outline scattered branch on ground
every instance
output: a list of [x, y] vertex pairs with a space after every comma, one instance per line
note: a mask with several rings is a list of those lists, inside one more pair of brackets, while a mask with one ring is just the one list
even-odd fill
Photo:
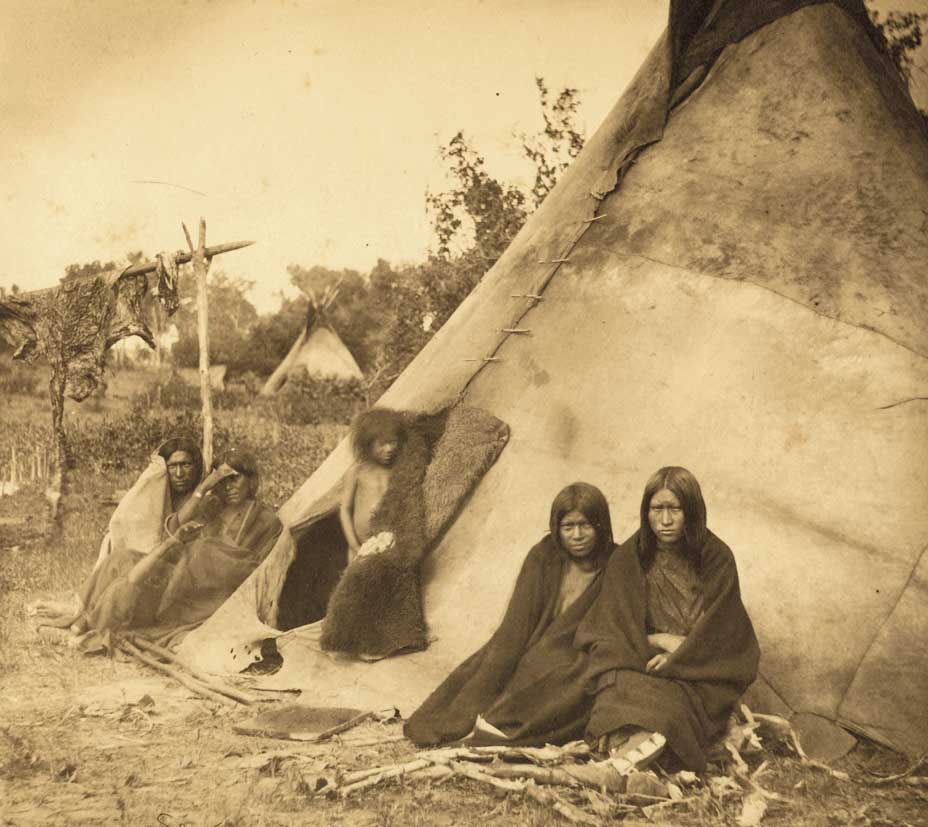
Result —
[[144, 664], [171, 677], [193, 692], [201, 696], [225, 705], [231, 705], [239, 702], [218, 691], [214, 682], [208, 685], [191, 677], [180, 669], [170, 665], [162, 663], [154, 658], [147, 655], [126, 639], [114, 640], [115, 647]]

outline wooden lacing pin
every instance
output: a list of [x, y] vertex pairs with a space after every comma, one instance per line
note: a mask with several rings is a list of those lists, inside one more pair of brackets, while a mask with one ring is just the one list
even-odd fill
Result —
[[511, 294], [511, 298], [523, 298], [530, 299], [536, 301], [543, 301], [543, 296], [536, 294]]
[[498, 357], [482, 357], [480, 358], [465, 358], [464, 361], [471, 362], [500, 362], [503, 360]]
[[541, 260], [537, 262], [540, 264], [557, 264], [570, 262], [568, 258], [557, 258], [559, 259], [554, 259], [547, 261]]
[[604, 213], [584, 220], [582, 223], [588, 224], [599, 220], [609, 215]]
[[521, 328], [502, 328], [499, 332], [507, 333], [512, 334], [531, 334], [531, 329]]

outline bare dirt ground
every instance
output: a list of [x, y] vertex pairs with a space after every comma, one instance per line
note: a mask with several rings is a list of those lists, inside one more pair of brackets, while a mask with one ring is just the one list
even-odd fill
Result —
[[[7, 639], [0, 733], [0, 823], [7, 825], [183, 825], [209, 827], [292, 825], [553, 825], [567, 822], [549, 809], [516, 793], [506, 794], [469, 780], [386, 782], [347, 799], [314, 795], [318, 778], [369, 767], [408, 762], [416, 756], [413, 746], [399, 739], [399, 723], [367, 723], [325, 744], [307, 744], [235, 734], [233, 726], [255, 715], [256, 707], [224, 706], [202, 698], [125, 657], [89, 657], [38, 638], [28, 622], [7, 616], [15, 625]], [[780, 751], [746, 756], [752, 771], [769, 761], [760, 778], [764, 787], [784, 799], [771, 802], [762, 824], [871, 827], [928, 826], [928, 787], [915, 787], [904, 780], [874, 787], [872, 772], [887, 774], [905, 770], [907, 759], [864, 743], [834, 766], [850, 774], [852, 781], [841, 781]], [[687, 793], [691, 801], [646, 818], [644, 810], [621, 808], [624, 818], [605, 816], [599, 823], [699, 825], [739, 823], [743, 797], [711, 794], [708, 787], [698, 786]], [[281, 701], [260, 703], [264, 710]], [[312, 703], [310, 691], [301, 700]]]

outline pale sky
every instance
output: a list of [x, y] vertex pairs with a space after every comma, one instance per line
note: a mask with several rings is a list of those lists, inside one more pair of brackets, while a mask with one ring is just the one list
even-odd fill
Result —
[[[255, 247], [219, 258], [213, 266], [257, 282], [252, 298], [261, 310], [274, 309], [274, 294], [287, 285], [287, 265], [370, 268], [380, 256], [395, 263], [422, 260], [432, 239], [423, 202], [426, 188], [444, 185], [437, 148], [462, 129], [487, 157], [491, 172], [508, 180], [530, 178], [512, 133], [536, 131], [541, 123], [533, 77], [544, 76], [550, 89], [580, 88], [585, 132], [590, 136], [634, 74], [666, 24], [667, 0], [426, 0], [279, 2], [272, 0], [145, 0], [4, 0], [0, 36], [0, 154], [5, 172], [0, 187], [0, 286], [30, 289], [55, 284], [69, 263], [120, 258], [135, 248], [151, 253], [185, 247], [180, 221], [194, 229], [200, 215], [207, 219], [209, 243], [253, 238]], [[880, 5], [928, 7], [928, 0], [900, 0]]]
[[[30, 289], [55, 283], [69, 263], [122, 258], [132, 248], [152, 253], [185, 246], [180, 221], [193, 229], [201, 215], [207, 219], [209, 243], [253, 238], [255, 247], [217, 259], [214, 266], [258, 282], [253, 298], [263, 310], [273, 306], [272, 294], [286, 285], [288, 263], [369, 269], [379, 256], [394, 262], [422, 260], [431, 240], [424, 204], [425, 187], [443, 185], [437, 147], [463, 128], [501, 176], [527, 176], [511, 133], [541, 127], [533, 77], [543, 75], [551, 88], [580, 87], [586, 131], [591, 134], [635, 72], [666, 23], [666, 0], [493, 0], [391, 0], [387, 2], [297, 2], [65, 0], [22, 3], [6, 0], [0, 39], [0, 152], [5, 172], [0, 188], [0, 285]], [[178, 186], [132, 183], [143, 180], [164, 181]]]

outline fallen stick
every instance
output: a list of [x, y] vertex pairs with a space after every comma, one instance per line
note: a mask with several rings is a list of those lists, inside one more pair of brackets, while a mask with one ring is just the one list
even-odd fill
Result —
[[416, 770], [408, 774], [409, 777], [417, 780], [424, 779], [432, 779], [443, 780], [454, 774], [450, 767], [443, 765], [432, 765], [420, 770]]
[[376, 713], [372, 711], [368, 711], [360, 714], [342, 723], [321, 732], [313, 739], [307, 739], [311, 742], [323, 742], [364, 722], [373, 718]]
[[791, 723], [780, 716], [752, 712], [742, 705], [742, 710], [751, 722], [759, 722], [770, 727], [780, 740], [788, 741], [804, 765], [827, 773], [838, 780], [851, 781], [850, 777], [846, 772], [834, 769], [826, 763], [810, 758], [806, 753], [802, 746], [797, 733]]
[[505, 760], [516, 760], [524, 758], [539, 764], [561, 763], [568, 759], [588, 756], [590, 751], [586, 744], [576, 742], [563, 748], [550, 745], [539, 747], [485, 746], [477, 746], [468, 748], [473, 752], [482, 755], [487, 754], [497, 756]]
[[337, 791], [342, 796], [347, 796], [354, 792], [376, 785], [387, 779], [403, 776], [428, 767], [430, 763], [423, 758], [409, 763], [386, 768], [382, 772], [346, 786], [339, 787]]
[[250, 705], [256, 702], [255, 699], [223, 683], [191, 666], [167, 649], [151, 642], [144, 638], [136, 635], [131, 635], [124, 638], [140, 649], [144, 650], [160, 657], [177, 666], [178, 669], [185, 669], [195, 680], [199, 681], [216, 692], [233, 699], [244, 705]]
[[600, 819], [565, 801], [551, 791], [542, 789], [532, 784], [527, 784], [524, 789], [524, 793], [528, 797], [545, 806], [553, 809], [571, 822], [589, 825], [595, 827], [600, 824]]
[[224, 704], [235, 704], [233, 700], [209, 688], [177, 669], [154, 659], [145, 654], [127, 640], [120, 639], [114, 643], [120, 650], [147, 665], [173, 678], [187, 688], [199, 695]]
[[[404, 735], [400, 734], [399, 735], [387, 736], [377, 739], [358, 740], [348, 739], [338, 739], [338, 744], [345, 747], [350, 747], [357, 748], [375, 746], [407, 740]], [[319, 742], [309, 741], [303, 743], [312, 744]]]
[[480, 768], [484, 772], [494, 777], [506, 779], [530, 779], [541, 785], [548, 785], [572, 787], [580, 787], [580, 782], [562, 769], [541, 767], [531, 764], [492, 765]]
[[481, 769], [471, 764], [454, 761], [450, 761], [448, 765], [456, 774], [488, 784], [502, 790], [509, 792], [523, 792], [526, 786], [524, 782], [515, 782], [497, 778], [486, 773]]
[[437, 762], [446, 763], [451, 760], [455, 759], [473, 761], [486, 763], [492, 761], [494, 756], [492, 754], [478, 753], [472, 748], [465, 748], [453, 747], [434, 750], [421, 751], [416, 753], [421, 757]]
[[865, 783], [871, 786], [885, 786], [910, 777], [928, 760], [925, 756], [920, 756], [913, 761], [906, 770], [900, 773], [877, 777], [872, 780], [866, 780]]
[[382, 774], [386, 768], [382, 766], [379, 766], [351, 772], [344, 775], [341, 782], [341, 786], [345, 787], [353, 785], [370, 777]]
[[680, 799], [673, 799], [665, 800], [652, 804], [641, 807], [643, 813], [650, 819], [653, 814], [681, 805], [687, 805], [694, 801], [700, 800], [702, 796], [691, 796]]

